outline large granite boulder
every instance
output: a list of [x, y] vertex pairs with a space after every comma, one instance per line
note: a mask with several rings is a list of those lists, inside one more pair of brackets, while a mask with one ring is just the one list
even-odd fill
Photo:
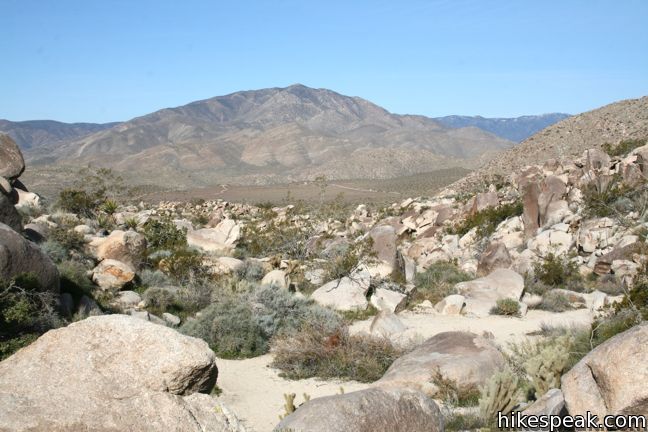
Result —
[[20, 214], [15, 207], [10, 198], [10, 197], [0, 191], [0, 222], [8, 226], [17, 232], [21, 232], [23, 228], [22, 222], [22, 218]]
[[207, 395], [215, 385], [217, 374], [215, 356], [204, 341], [182, 335], [174, 330], [123, 315], [111, 315], [89, 318], [47, 333], [32, 344], [0, 363], [0, 431], [161, 431], [238, 431], [235, 418], [225, 413], [216, 400]]
[[104, 260], [92, 270], [92, 280], [101, 290], [117, 292], [133, 281], [136, 275], [134, 269], [129, 265], [113, 259]]
[[378, 264], [375, 270], [376, 273], [384, 277], [392, 273], [392, 272], [397, 266], [397, 238], [396, 233], [393, 227], [389, 225], [382, 225], [372, 229], [369, 233], [369, 237], [373, 240], [372, 248], [372, 252], [375, 253]]
[[365, 310], [369, 303], [366, 297], [370, 287], [371, 277], [367, 269], [360, 269], [349, 276], [329, 282], [319, 288], [311, 294], [311, 298], [318, 303], [324, 306], [330, 307], [339, 311]]
[[485, 384], [492, 374], [505, 365], [505, 358], [490, 340], [469, 332], [454, 331], [440, 333], [427, 340], [413, 351], [401, 357], [394, 362], [385, 374], [375, 385], [384, 388], [404, 387], [421, 391], [431, 397], [435, 396], [439, 390], [434, 378], [439, 375], [445, 380], [453, 381], [458, 389], [467, 391], [474, 390]]
[[346, 394], [318, 398], [307, 402], [301, 406], [294, 412], [286, 417], [275, 427], [274, 431], [313, 432], [336, 432], [340, 431], [351, 432], [399, 431], [418, 432], [439, 432], [444, 430], [443, 418], [435, 402], [419, 392], [401, 389], [385, 389], [371, 388]]
[[127, 264], [134, 268], [138, 268], [144, 258], [147, 246], [146, 238], [141, 234], [134, 231], [127, 231], [115, 230], [108, 236], [104, 238], [96, 248], [96, 256], [97, 260], [113, 259]]
[[482, 276], [487, 275], [497, 268], [510, 268], [512, 264], [512, 260], [505, 244], [499, 241], [492, 241], [480, 257], [477, 269], [477, 275]]
[[31, 273], [37, 278], [42, 289], [55, 293], [59, 293], [59, 274], [57, 268], [48, 256], [35, 244], [27, 240], [7, 225], [0, 223], [0, 279], [7, 280], [22, 274]]
[[648, 324], [643, 323], [615, 336], [594, 349], [561, 378], [561, 386], [569, 415], [585, 415], [588, 410], [602, 419], [606, 415], [619, 415], [630, 414], [648, 416], [648, 361]]
[[237, 222], [231, 219], [224, 219], [213, 228], [205, 228], [193, 231], [187, 232], [187, 242], [189, 246], [195, 247], [207, 252], [224, 252], [232, 250], [235, 246], [241, 235], [241, 227]]
[[25, 171], [25, 164], [22, 153], [17, 145], [8, 135], [0, 134], [0, 176], [11, 180], [16, 179]]
[[455, 289], [457, 293], [465, 297], [465, 302], [464, 313], [477, 316], [486, 316], [490, 314], [490, 310], [495, 306], [498, 300], [503, 299], [507, 299], [520, 300], [524, 289], [524, 278], [513, 270], [508, 269], [498, 268], [486, 276], [471, 281], [461, 282], [455, 285]]

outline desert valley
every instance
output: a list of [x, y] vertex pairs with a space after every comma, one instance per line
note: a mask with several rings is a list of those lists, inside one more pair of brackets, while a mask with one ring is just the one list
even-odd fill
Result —
[[642, 377], [647, 376], [648, 258], [648, 97], [621, 101], [582, 114], [493, 119], [452, 116], [438, 119], [393, 114], [363, 99], [299, 85], [220, 96], [114, 124], [0, 121], [0, 359], [0, 431], [160, 431], [372, 431], [379, 430], [428, 431], [492, 429], [498, 413], [520, 411], [526, 415], [648, 415], [648, 397]]

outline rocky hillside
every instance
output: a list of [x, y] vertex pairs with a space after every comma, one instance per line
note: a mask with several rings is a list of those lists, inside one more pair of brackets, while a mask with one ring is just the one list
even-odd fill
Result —
[[458, 128], [465, 127], [476, 127], [508, 140], [516, 142], [520, 142], [545, 128], [565, 119], [569, 117], [569, 114], [557, 113], [551, 113], [540, 115], [530, 115], [512, 118], [486, 118], [479, 116], [464, 116], [454, 115], [435, 118], [435, 120], [448, 127]]
[[107, 129], [116, 125], [117, 123], [96, 124], [92, 123], [66, 123], [49, 120], [35, 120], [15, 122], [0, 119], [0, 132], [9, 135], [18, 145], [24, 151], [35, 149], [43, 146], [56, 147], [62, 143], [78, 139], [99, 131]]
[[113, 198], [103, 170], [81, 181], [49, 206], [19, 181], [25, 165], [18, 146], [5, 137], [0, 152], [0, 378], [0, 430], [97, 430], [278, 431], [459, 431], [492, 428], [498, 413], [573, 415], [648, 414], [648, 324], [648, 142], [584, 150], [579, 156], [535, 164], [508, 174], [475, 195], [446, 190], [430, 198], [413, 197], [380, 209], [361, 205], [351, 211], [328, 204], [306, 208], [302, 203], [255, 206], [222, 201], [164, 202], [152, 205]]
[[648, 96], [637, 99], [631, 99], [618, 102], [568, 118], [545, 129], [505, 152], [486, 162], [484, 166], [462, 181], [457, 187], [476, 185], [495, 175], [505, 175], [516, 169], [529, 165], [542, 163], [550, 159], [563, 159], [578, 156], [588, 148], [600, 148], [605, 144], [615, 145], [624, 140], [643, 139], [648, 137]]
[[294, 85], [289, 87], [240, 92], [163, 110], [125, 122], [74, 141], [28, 152], [27, 157], [33, 164], [47, 163], [106, 166], [122, 171], [138, 181], [158, 183], [171, 177], [187, 186], [206, 185], [222, 182], [262, 183], [308, 179], [321, 175], [331, 178], [385, 178], [457, 166], [472, 167], [476, 158], [487, 152], [510, 148], [513, 143], [476, 128], [448, 128], [429, 118], [419, 116], [395, 115], [361, 98], [344, 96], [329, 90]]

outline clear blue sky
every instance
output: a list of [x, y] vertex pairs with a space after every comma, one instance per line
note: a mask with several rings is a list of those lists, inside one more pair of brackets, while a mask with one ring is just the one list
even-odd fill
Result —
[[18, 0], [0, 0], [0, 118], [18, 120], [50, 118], [65, 121], [102, 122], [127, 119], [166, 107], [241, 90], [298, 84], [332, 89], [343, 94], [361, 96], [394, 112], [437, 116], [453, 114], [511, 116], [559, 111], [577, 113], [618, 100], [648, 95], [648, 0], [526, 1], [443, 0], [437, 1], [295, 1], [273, 0], [262, 1]]

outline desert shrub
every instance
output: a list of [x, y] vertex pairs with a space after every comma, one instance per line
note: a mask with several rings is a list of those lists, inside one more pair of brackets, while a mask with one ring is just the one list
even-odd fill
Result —
[[245, 259], [242, 266], [237, 270], [237, 274], [239, 278], [252, 282], [259, 281], [263, 278], [265, 274], [265, 270], [263, 265], [259, 261], [249, 259]]
[[520, 315], [520, 305], [518, 301], [508, 298], [497, 300], [496, 304], [490, 311], [491, 314], [496, 315], [519, 317]]
[[183, 307], [181, 303], [176, 289], [172, 287], [152, 287], [143, 292], [142, 298], [146, 303], [146, 309], [152, 313], [159, 316], [166, 312], [172, 313], [178, 315], [182, 313]]
[[646, 144], [648, 140], [644, 139], [633, 139], [622, 141], [615, 146], [609, 143], [602, 144], [602, 148], [610, 157], [624, 156], [628, 154], [633, 150]]
[[59, 326], [61, 321], [57, 313], [57, 301], [53, 294], [42, 290], [35, 276], [31, 274], [22, 274], [11, 280], [0, 281], [0, 360], [9, 356], [17, 350], [30, 343], [46, 331]]
[[214, 297], [214, 303], [202, 310], [199, 317], [186, 323], [180, 330], [186, 334], [204, 339], [220, 357], [230, 358], [252, 357], [268, 352], [270, 340], [274, 337], [290, 337], [297, 333], [307, 322], [328, 329], [332, 329], [340, 325], [340, 319], [334, 312], [323, 308], [308, 300], [296, 297], [285, 291], [271, 286], [255, 287], [243, 292], [236, 292], [221, 290]]
[[437, 368], [432, 377], [431, 382], [437, 387], [437, 391], [435, 395], [435, 399], [439, 399], [443, 401], [445, 405], [454, 407], [461, 406], [478, 406], [480, 395], [480, 389], [475, 386], [468, 388], [462, 388], [453, 380], [443, 377], [439, 368]]
[[59, 263], [65, 260], [69, 257], [69, 250], [59, 243], [51, 240], [45, 242], [40, 244], [40, 246], [44, 253], [48, 255], [55, 263]]
[[94, 285], [87, 275], [87, 271], [91, 268], [90, 267], [80, 262], [72, 260], [66, 260], [59, 263], [57, 266], [60, 276], [60, 286], [61, 292], [66, 292], [72, 295], [73, 298], [77, 303], [83, 295], [91, 297], [95, 287]]
[[435, 304], [450, 294], [455, 294], [454, 285], [460, 282], [471, 280], [472, 277], [458, 268], [455, 264], [446, 262], [439, 262], [431, 265], [423, 272], [417, 274], [415, 280], [416, 289], [414, 293], [411, 297], [410, 303], [414, 305], [420, 303], [425, 300], [429, 300], [433, 304]]
[[394, 360], [402, 355], [402, 351], [392, 345], [389, 340], [382, 338], [376, 338], [366, 335], [349, 335], [347, 327], [339, 326], [334, 332], [316, 324], [310, 323], [299, 332], [291, 336], [285, 336], [275, 339], [273, 346], [274, 359], [273, 366], [281, 370], [281, 376], [291, 379], [302, 379], [312, 377], [325, 379], [338, 378], [354, 380], [362, 382], [372, 382], [382, 377]]
[[[566, 287], [574, 291], [582, 291], [582, 278], [579, 272], [577, 265], [566, 257], [550, 253], [540, 261], [534, 264], [534, 271], [535, 279], [546, 286], [553, 287]], [[532, 286], [529, 292], [543, 294], [544, 291], [534, 290]]]
[[511, 217], [522, 215], [523, 207], [521, 201], [517, 201], [513, 203], [505, 204], [495, 207], [490, 207], [468, 216], [461, 222], [453, 227], [449, 232], [462, 236], [466, 234], [473, 228], [477, 228], [477, 234], [481, 237], [486, 237], [492, 234], [500, 223]]
[[144, 236], [146, 237], [148, 246], [151, 250], [157, 250], [161, 249], [172, 250], [185, 247], [187, 244], [186, 236], [187, 232], [186, 228], [179, 228], [169, 219], [164, 219], [160, 220], [154, 219], [150, 219], [144, 226]]
[[562, 312], [567, 311], [573, 309], [572, 305], [568, 297], [564, 293], [557, 291], [547, 291], [542, 297], [542, 301], [537, 308], [543, 310], [554, 312]]
[[203, 264], [203, 256], [197, 251], [186, 249], [180, 249], [174, 251], [170, 256], [160, 259], [157, 264], [159, 269], [164, 273], [180, 283], [184, 283], [192, 279], [203, 278], [207, 276], [208, 270]]
[[373, 244], [373, 240], [370, 236], [364, 240], [353, 243], [347, 246], [342, 253], [329, 257], [323, 264], [323, 268], [325, 273], [324, 280], [329, 281], [338, 279], [349, 276], [360, 267], [362, 260], [370, 260], [375, 254], [372, 250]]
[[471, 413], [450, 412], [444, 416], [444, 426], [446, 431], [468, 431], [481, 430], [487, 426], [487, 423], [480, 415]]
[[58, 207], [66, 211], [81, 215], [87, 217], [93, 217], [108, 200], [115, 201], [114, 197], [121, 195], [127, 195], [128, 192], [123, 184], [123, 179], [113, 173], [111, 169], [101, 168], [95, 170], [91, 168], [84, 168], [77, 173], [76, 177], [78, 180], [73, 187], [65, 189], [60, 192], [57, 204]]
[[481, 415], [485, 420], [490, 421], [496, 418], [498, 413], [505, 415], [509, 413], [518, 403], [524, 399], [523, 393], [520, 389], [520, 381], [518, 376], [509, 368], [505, 368], [492, 375], [489, 380], [481, 389], [481, 394], [479, 402], [479, 406]]
[[86, 243], [83, 234], [77, 232], [73, 230], [67, 229], [64, 227], [57, 227], [51, 229], [48, 237], [48, 241], [57, 243], [68, 251], [72, 251], [83, 252]]
[[167, 286], [172, 284], [172, 279], [159, 270], [144, 269], [140, 273], [140, 285], [144, 287]]
[[371, 304], [369, 304], [366, 309], [361, 310], [359, 309], [355, 309], [348, 311], [344, 311], [340, 313], [345, 322], [351, 323], [355, 321], [360, 321], [365, 320], [376, 315], [379, 311]]
[[313, 232], [312, 228], [295, 223], [288, 218], [284, 220], [275, 220], [276, 215], [272, 210], [262, 209], [259, 222], [246, 224], [241, 230], [241, 237], [237, 245], [236, 256], [243, 258], [251, 256], [255, 257], [264, 256], [278, 255], [283, 259], [305, 259], [309, 254], [307, 243]]

